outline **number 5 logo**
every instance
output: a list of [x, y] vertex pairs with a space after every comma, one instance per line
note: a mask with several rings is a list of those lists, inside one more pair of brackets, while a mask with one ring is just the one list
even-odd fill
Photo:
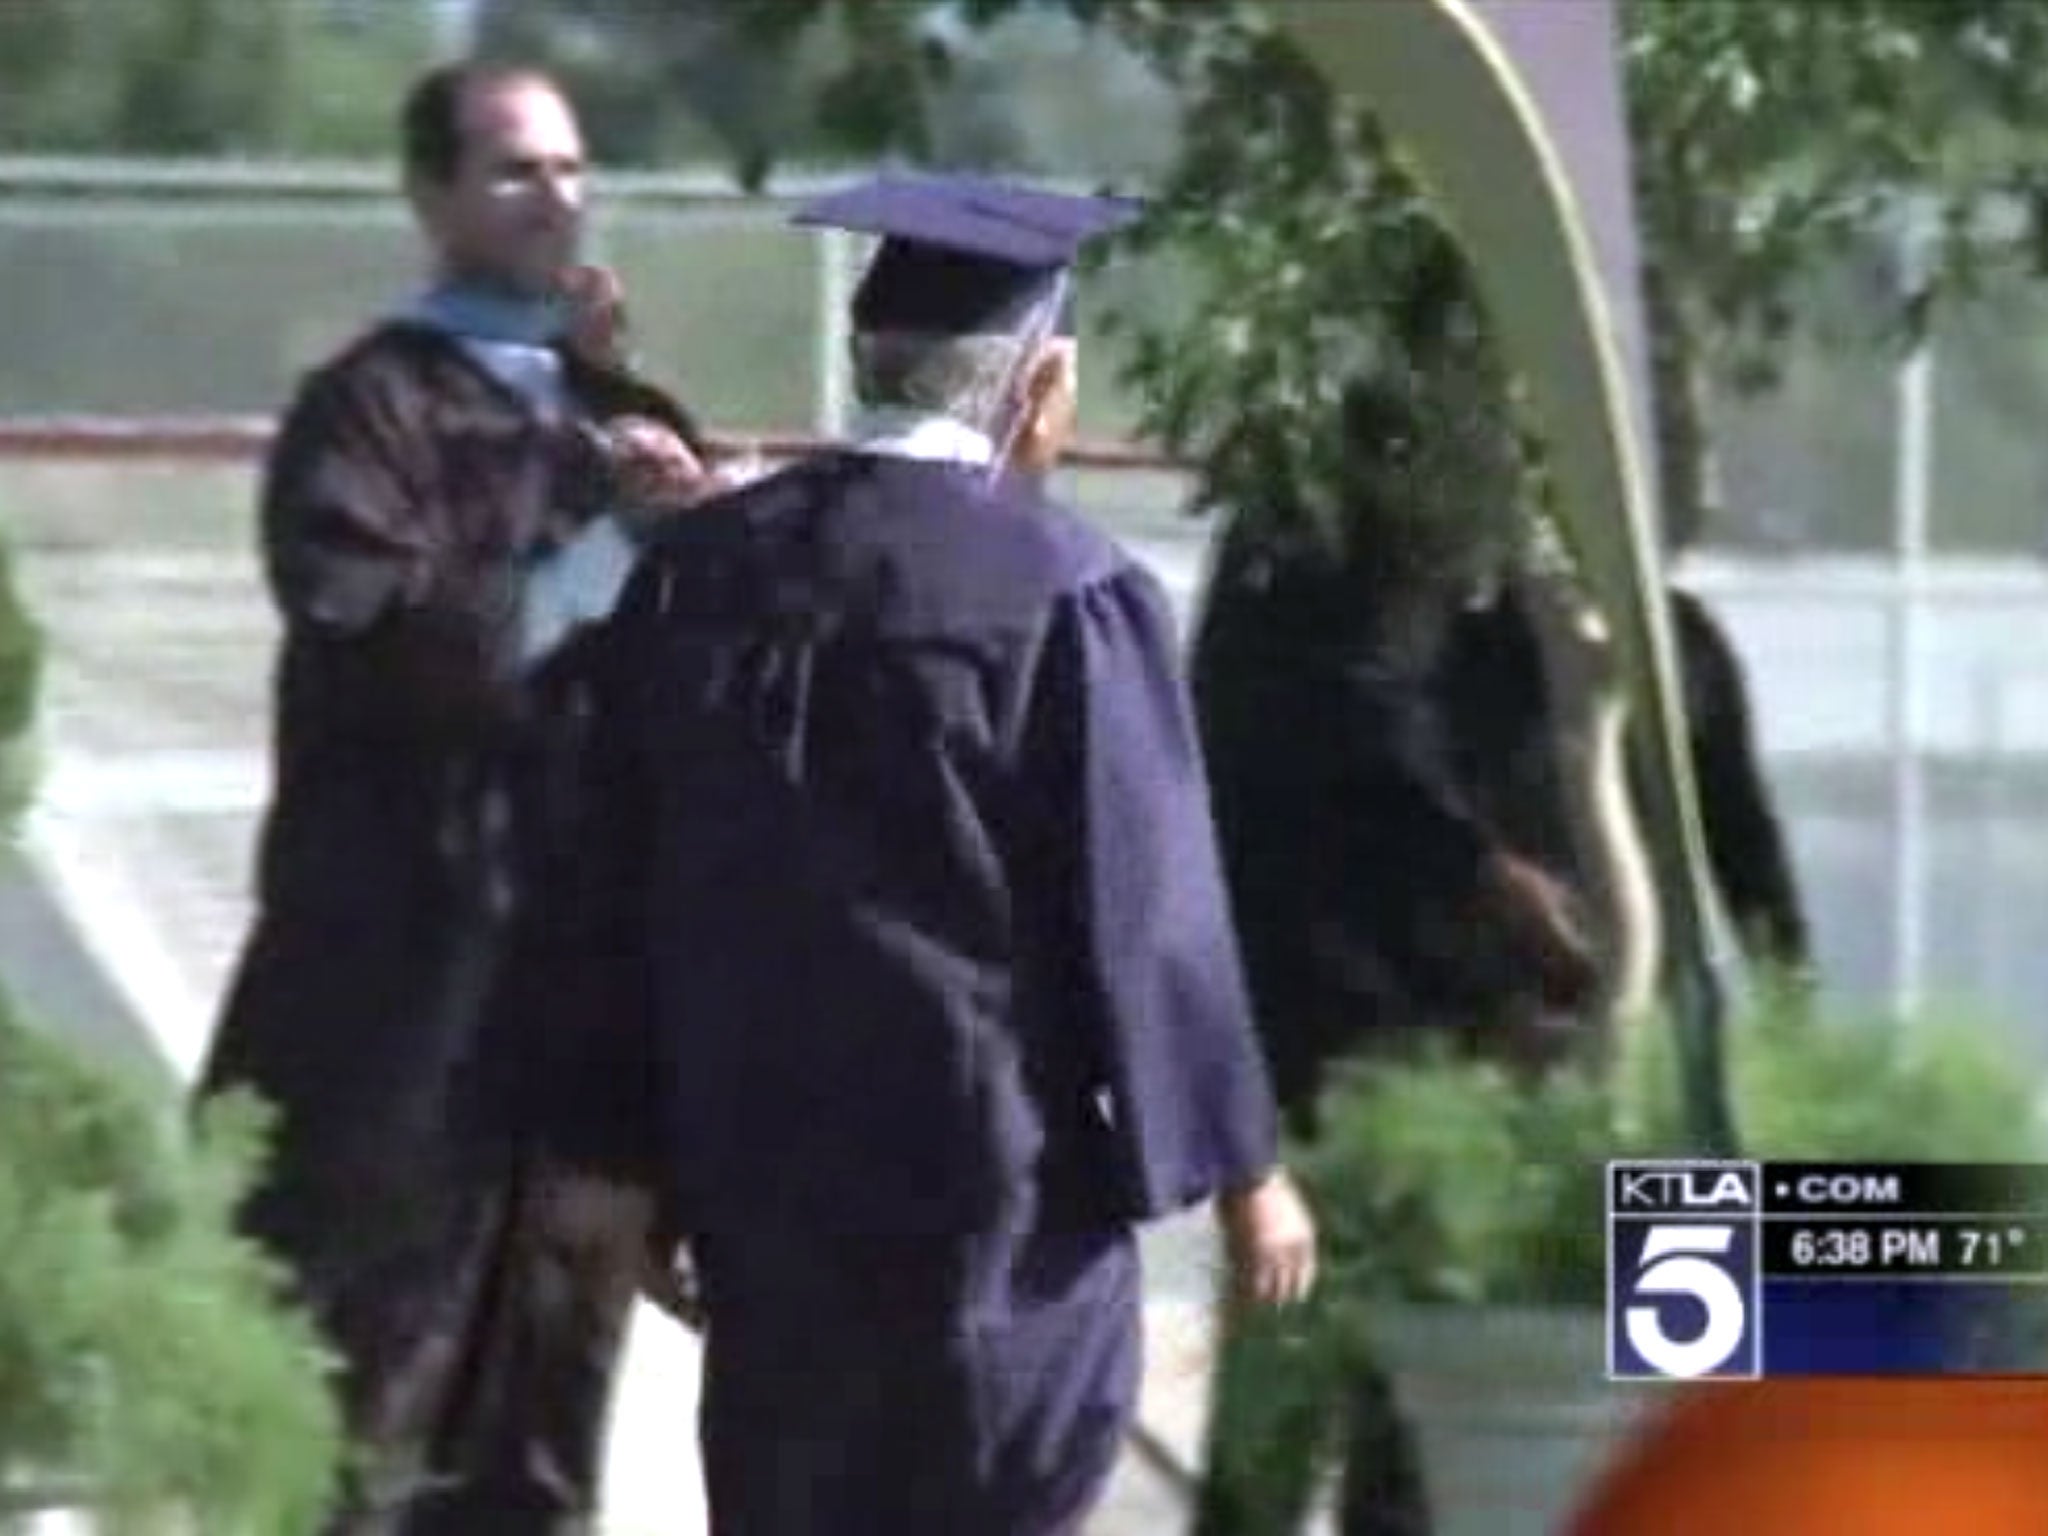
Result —
[[1675, 1341], [1665, 1330], [1662, 1309], [1655, 1305], [1630, 1305], [1626, 1312], [1626, 1331], [1630, 1344], [1644, 1362], [1668, 1377], [1688, 1379], [1705, 1375], [1723, 1364], [1740, 1347], [1746, 1334], [1747, 1308], [1744, 1294], [1726, 1268], [1705, 1255], [1727, 1255], [1735, 1232], [1729, 1226], [1658, 1226], [1649, 1233], [1640, 1256], [1640, 1271], [1633, 1288], [1637, 1294], [1687, 1297], [1704, 1307], [1705, 1325], [1696, 1339]]

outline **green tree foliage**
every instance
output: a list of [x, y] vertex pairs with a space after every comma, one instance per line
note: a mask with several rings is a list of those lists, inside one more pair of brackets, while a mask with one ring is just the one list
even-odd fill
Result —
[[362, 0], [352, 5], [320, 0], [8, 0], [0, 6], [0, 152], [168, 155], [357, 154], [388, 147], [391, 105], [407, 76], [430, 56], [433, 40], [422, 9], [385, 0]]
[[[276, 129], [275, 152], [291, 156], [389, 159], [396, 155], [395, 117], [398, 100], [417, 74], [434, 62], [439, 50], [425, 5], [412, 0], [333, 0], [326, 15], [298, 0], [287, 63], [289, 89]], [[294, 0], [268, 0], [291, 5]]]
[[[1133, 9], [1124, 22], [1185, 103], [1182, 152], [1153, 194], [1149, 216], [1124, 249], [1170, 267], [1185, 302], [1111, 324], [1128, 343], [1126, 370], [1142, 404], [1141, 429], [1198, 466], [1201, 504], [1370, 539], [1389, 590], [1488, 561], [1512, 535], [1518, 461], [1507, 385], [1455, 247], [1416, 179], [1367, 112], [1333, 92], [1314, 65], [1248, 7]], [[1378, 442], [1382, 452], [1362, 456], [1360, 442]]]
[[[0, 989], [0, 1529], [41, 1494], [70, 1495], [99, 1512], [106, 1535], [156, 1530], [170, 1511], [219, 1536], [271, 1536], [314, 1529], [339, 1469], [343, 1434], [327, 1382], [330, 1363], [309, 1324], [284, 1302], [278, 1270], [234, 1229], [233, 1211], [251, 1187], [266, 1149], [267, 1118], [246, 1098], [223, 1098], [191, 1126], [154, 1088], [87, 1059], [24, 1023]], [[0, 541], [0, 833], [24, 804], [44, 646]]]
[[0, 1517], [35, 1491], [82, 1490], [113, 1532], [153, 1529], [172, 1510], [219, 1536], [268, 1536], [315, 1529], [340, 1465], [342, 1432], [326, 1378], [331, 1365], [308, 1323], [283, 1304], [275, 1268], [233, 1230], [232, 1216], [263, 1155], [265, 1121], [246, 1100], [222, 1100], [192, 1129], [151, 1093], [23, 1025], [0, 996], [0, 1339]]
[[14, 574], [12, 553], [4, 543], [0, 543], [0, 740], [9, 740], [27, 731], [33, 719], [40, 680], [43, 649], [40, 629], [31, 618]]
[[933, 112], [947, 74], [947, 56], [927, 24], [935, 8], [917, 5], [757, 7], [720, 0], [681, 0], [657, 8], [632, 0], [489, 0], [478, 23], [478, 51], [488, 56], [541, 62], [561, 76], [577, 100], [598, 157], [617, 163], [658, 163], [688, 154], [725, 158], [744, 187], [757, 188], [776, 162], [856, 159], [895, 152], [930, 160], [938, 146]]
[[[842, 0], [728, 0], [724, 7], [735, 36], [757, 47], [788, 48], [798, 39], [825, 31], [834, 37], [833, 64], [815, 114], [818, 133], [841, 150], [867, 159], [896, 154], [926, 160], [941, 137], [939, 123], [963, 63], [971, 63], [971, 51], [961, 46], [969, 37], [994, 35], [1019, 19], [1061, 17], [1089, 28], [1149, 15], [1158, 8], [1154, 0], [922, 0], [886, 5], [847, 4]], [[1183, 0], [1183, 8], [1203, 9], [1207, 0]], [[1100, 40], [1114, 43], [1116, 31], [1105, 29]]]
[[[1870, 241], [1907, 192], [1926, 198], [1934, 232], [1924, 281], [1889, 312], [1900, 335], [1925, 322], [1936, 294], [1969, 291], [1984, 274], [2018, 258], [2048, 259], [2048, 11], [2025, 0], [1829, 0], [1622, 0], [1627, 82], [1669, 521], [1688, 534], [1700, 519], [1703, 381], [1765, 387], [1809, 317], [1813, 283]], [[1231, 488], [1248, 458], [1262, 461], [1259, 479], [1305, 507], [1327, 497], [1335, 420], [1333, 383], [1366, 358], [1402, 377], [1385, 346], [1405, 333], [1382, 312], [1416, 303], [1415, 281], [1436, 282], [1442, 269], [1414, 257], [1434, 219], [1367, 118], [1329, 92], [1308, 59], [1265, 24], [1260, 5], [1221, 0], [966, 0], [954, 6], [850, 7], [845, 0], [736, 0], [765, 36], [786, 37], [844, 12], [886, 10], [891, 21], [850, 59], [886, 115], [861, 121], [850, 139], [864, 152], [915, 155], [930, 138], [935, 80], [903, 69], [895, 37], [937, 10], [983, 28], [1025, 11], [1058, 10], [1129, 40], [1179, 91], [1187, 133], [1138, 247], [1171, 254], [1193, 277], [1182, 305], [1135, 336], [1134, 386], [1157, 405], [1145, 426]], [[1985, 217], [1986, 199], [2002, 195], [2014, 217]]]
[[1876, 266], [1885, 290], [1874, 307], [1891, 339], [1908, 339], [1928, 323], [1940, 295], [1973, 296], [1986, 274], [2048, 260], [2048, 181], [2039, 152], [2048, 130], [2048, 12], [2023, 0], [1848, 0], [1817, 6], [1786, 0], [1626, 0], [1626, 62], [1668, 521], [1688, 533], [1705, 517], [1699, 389], [1708, 380], [1754, 390], [1775, 384], [1790, 341], [1813, 325], [1817, 281], [1878, 242], [1896, 240], [1904, 197], [1921, 199], [1928, 232], [1921, 272], [1897, 271], [1889, 243]]
[[44, 642], [42, 632], [27, 610], [13, 568], [13, 558], [5, 541], [0, 539], [0, 841], [4, 841], [27, 802], [31, 791], [34, 761], [31, 732], [35, 719], [43, 666]]
[[[1669, 277], [1702, 344], [1774, 343], [1796, 326], [1799, 283], [1886, 223], [1904, 193], [1928, 198], [1935, 242], [1924, 296], [2027, 244], [2013, 225], [1985, 224], [1986, 194], [2011, 193], [2037, 203], [2048, 184], [2038, 153], [2048, 126], [2048, 13], [2021, 0], [1955, 0], [1935, 7], [1908, 0], [1846, 0], [1822, 6], [1735, 0], [1628, 0], [1627, 66], [1640, 207], [1653, 266]], [[1737, 352], [1744, 363], [1767, 368], [1770, 357]], [[1921, 319], [1922, 305], [1909, 303], [1900, 318]]]
[[612, 164], [671, 164], [684, 159], [723, 159], [744, 187], [758, 188], [777, 163], [819, 164], [899, 155], [925, 162], [1053, 172], [1067, 168], [1080, 150], [1117, 167], [1162, 168], [1171, 154], [1171, 108], [1141, 61], [1061, 6], [1025, 5], [992, 10], [913, 4], [756, 6], [751, 0], [682, 0], [656, 7], [630, 0], [486, 0], [478, 24], [478, 49], [486, 55], [543, 63], [570, 85], [598, 157]]
[[[1181, 151], [1128, 247], [1167, 267], [1179, 303], [1137, 311], [1124, 321], [1126, 385], [1142, 406], [1141, 430], [1195, 465], [1207, 503], [1325, 531], [1382, 567], [1387, 595], [1424, 596], [1515, 548], [1534, 564], [1545, 493], [1515, 415], [1512, 373], [1493, 342], [1449, 230], [1364, 104], [1339, 95], [1266, 7], [1246, 0], [1060, 0], [1128, 41], [1173, 85], [1184, 112]], [[1665, 526], [1681, 542], [1704, 520], [1704, 376], [1761, 387], [1810, 318], [1805, 296], [1910, 195], [1936, 211], [1925, 286], [1892, 311], [1901, 328], [1925, 321], [1934, 293], [1957, 291], [2028, 244], [1980, 215], [1990, 194], [2016, 193], [2040, 206], [2028, 157], [2048, 125], [2048, 21], [2036, 7], [2003, 1], [1622, 0], [1625, 86], [1632, 121]], [[1592, 784], [1600, 696], [1614, 685], [1572, 621], [1577, 604], [1544, 601], [1539, 629], [1578, 885], [1615, 954], [1642, 955], [1650, 917], [1628, 898], [1624, 851], [1637, 836], [1612, 785]], [[846, 7], [847, 0], [746, 0], [785, 28]], [[896, 90], [900, 148], [913, 153], [927, 127], [928, 96]], [[1032, 0], [982, 0], [959, 13], [985, 25]]]
[[818, 146], [809, 103], [829, 74], [808, 37], [795, 32], [753, 28], [718, 0], [680, 0], [657, 7], [634, 0], [489, 0], [477, 21], [477, 49], [483, 56], [542, 63], [561, 79], [575, 99], [595, 156], [610, 163], [645, 164], [689, 156], [724, 156], [744, 184], [755, 186], [775, 159], [808, 157]]

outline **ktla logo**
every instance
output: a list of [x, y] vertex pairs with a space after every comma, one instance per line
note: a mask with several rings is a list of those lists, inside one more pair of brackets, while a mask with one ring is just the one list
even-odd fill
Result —
[[1679, 1168], [1640, 1165], [1610, 1170], [1608, 1335], [1610, 1376], [1616, 1379], [1752, 1378], [1760, 1374], [1754, 1172], [1736, 1165]]

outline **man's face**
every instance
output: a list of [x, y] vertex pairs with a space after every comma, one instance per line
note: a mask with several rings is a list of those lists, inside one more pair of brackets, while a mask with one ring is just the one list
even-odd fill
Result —
[[1073, 437], [1078, 415], [1078, 346], [1073, 338], [1056, 338], [1046, 344], [1045, 358], [1051, 377], [1040, 405], [1044, 418], [1044, 430], [1056, 455], [1065, 450]]
[[1017, 436], [1010, 449], [1011, 465], [1033, 476], [1051, 473], [1067, 447], [1074, 428], [1077, 399], [1077, 352], [1071, 338], [1056, 338], [1041, 345], [1023, 382], [1021, 405], [1023, 416]]
[[581, 135], [571, 109], [559, 93], [541, 81], [520, 81], [470, 91], [462, 106], [462, 152], [451, 179], [414, 187], [415, 205], [424, 228], [449, 271], [498, 283], [536, 297], [553, 291], [578, 256], [582, 233], [584, 157]]

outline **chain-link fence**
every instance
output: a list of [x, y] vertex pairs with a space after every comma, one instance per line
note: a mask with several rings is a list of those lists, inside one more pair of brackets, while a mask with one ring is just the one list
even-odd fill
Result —
[[[1758, 723], [1830, 978], [1853, 993], [1965, 993], [2021, 1018], [2048, 1018], [2048, 653], [2048, 579], [2041, 512], [2048, 485], [2048, 297], [2015, 281], [1945, 321], [1931, 353], [1909, 366], [1862, 338], [1852, 273], [1825, 300], [1830, 336], [1796, 352], [1781, 391], [1716, 408], [1722, 514], [1683, 572], [1725, 621], [1748, 667]], [[417, 250], [388, 172], [0, 162], [0, 270], [8, 343], [0, 352], [0, 416], [269, 414], [298, 374], [419, 281]], [[251, 592], [249, 464], [0, 458], [0, 523], [24, 542], [46, 590], [124, 621], [138, 644], [159, 644], [177, 684], [151, 689], [148, 655], [102, 656], [97, 685], [79, 672], [58, 707], [94, 717], [90, 686], [191, 705], [153, 739], [183, 752], [259, 746], [265, 629]], [[834, 431], [844, 409], [843, 344], [833, 325], [856, 250], [785, 226], [790, 197], [739, 198], [710, 175], [601, 182], [596, 251], [626, 277], [643, 361], [718, 429], [737, 433]], [[1170, 471], [1102, 471], [1071, 476], [1075, 497], [1160, 564], [1184, 598], [1197, 578], [1205, 529], [1180, 514], [1187, 485]], [[148, 621], [157, 588], [126, 576], [135, 559], [216, 573], [220, 603], [188, 602], [175, 623], [235, 635], [232, 645], [176, 666], [177, 631]], [[1084, 432], [1113, 440], [1135, 416], [1109, 360], [1092, 355], [1084, 372]], [[1100, 285], [1086, 297], [1097, 307], [1121, 300]]]

